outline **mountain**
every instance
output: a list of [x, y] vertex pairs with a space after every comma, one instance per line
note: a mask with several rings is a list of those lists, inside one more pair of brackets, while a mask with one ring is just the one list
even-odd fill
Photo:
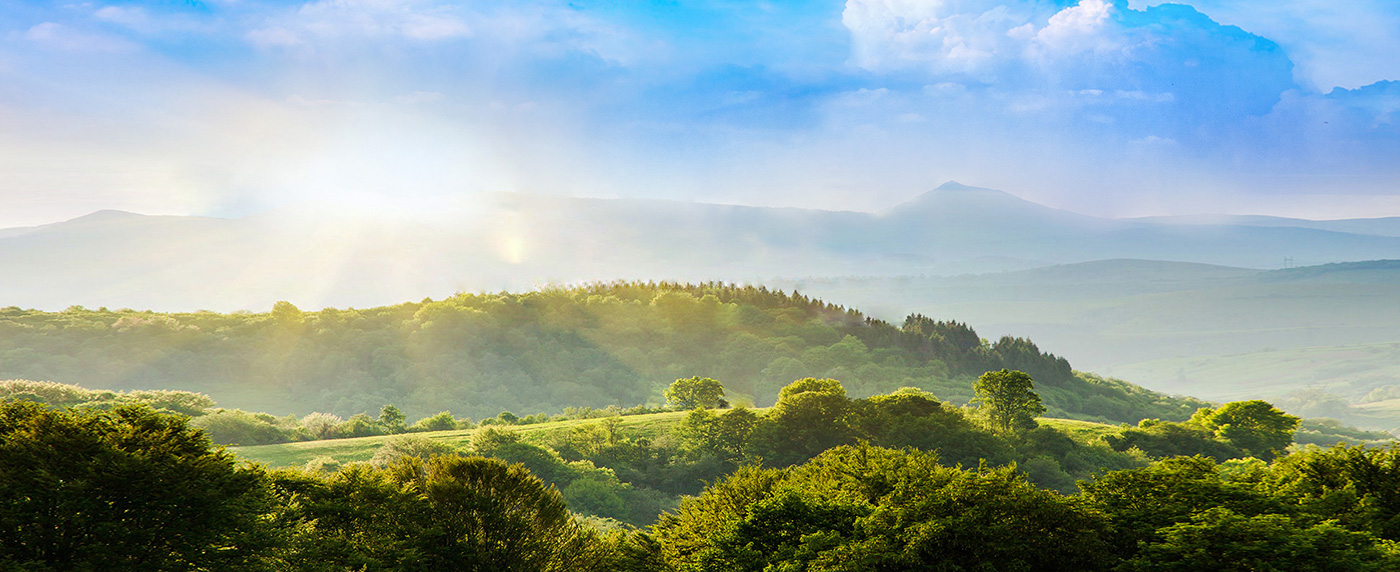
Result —
[[374, 213], [351, 215], [307, 209], [277, 211], [240, 219], [153, 216], [107, 211], [56, 224], [0, 232], [0, 305], [56, 309], [74, 305], [165, 309], [258, 310], [284, 299], [303, 307], [368, 306], [466, 291], [524, 290], [544, 284], [621, 279], [724, 280], [759, 284], [779, 277], [941, 275], [1017, 270], [1106, 259], [1155, 259], [1252, 268], [1277, 267], [1288, 257], [1300, 265], [1400, 257], [1400, 237], [1342, 232], [1300, 226], [1188, 225], [1098, 218], [1046, 207], [1002, 192], [950, 183], [878, 213], [755, 207], [630, 199], [602, 200], [516, 194], [478, 194], [414, 218], [383, 218]]
[[1286, 227], [1304, 228], [1346, 233], [1396, 237], [1400, 235], [1400, 217], [1371, 218], [1366, 219], [1311, 220], [1294, 218], [1252, 215], [1180, 215], [1174, 216], [1142, 217], [1128, 220], [1157, 224], [1172, 225], [1184, 225]]

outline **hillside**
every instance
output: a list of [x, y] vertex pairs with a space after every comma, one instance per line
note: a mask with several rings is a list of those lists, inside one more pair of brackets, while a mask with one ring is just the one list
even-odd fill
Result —
[[[956, 316], [989, 337], [1004, 335], [1028, 336], [1049, 351], [1072, 357], [1077, 367], [1134, 381], [1156, 390], [1193, 395], [1212, 400], [1230, 400], [1246, 395], [1288, 403], [1284, 396], [1304, 389], [1323, 390], [1344, 401], [1360, 405], [1371, 392], [1400, 391], [1388, 346], [1400, 339], [1400, 262], [1384, 260], [1309, 266], [1269, 271], [1163, 261], [1109, 260], [1013, 272], [951, 277], [928, 277], [813, 279], [773, 283], [860, 308], [882, 319], [917, 312]], [[1392, 429], [1400, 425], [1400, 416], [1368, 414], [1345, 418], [1368, 427]], [[1311, 409], [1293, 413], [1316, 415]]]
[[[341, 463], [368, 462], [394, 435], [373, 436], [263, 445], [237, 446], [228, 448], [241, 459], [274, 467], [300, 467], [315, 459], [327, 457]], [[689, 415], [688, 411], [671, 412], [615, 417], [618, 421], [616, 429], [626, 434], [629, 438], [654, 440], [669, 433]], [[578, 428], [599, 424], [599, 419], [573, 419], [510, 427], [526, 443], [543, 446], [561, 441], [569, 432]], [[1042, 426], [1051, 427], [1073, 438], [1082, 445], [1092, 445], [1105, 435], [1117, 434], [1122, 426], [1069, 419], [1041, 418], [1037, 420]], [[483, 428], [417, 433], [421, 437], [461, 450], [469, 449], [473, 436]], [[761, 415], [765, 409], [755, 409]]]
[[777, 277], [940, 275], [1011, 270], [1116, 258], [1156, 259], [1255, 268], [1277, 267], [1288, 257], [1303, 265], [1400, 257], [1400, 238], [1373, 224], [1254, 224], [1247, 220], [1223, 219], [1217, 224], [1179, 224], [1098, 218], [1047, 207], [998, 191], [950, 183], [879, 212], [843, 212], [627, 199], [587, 199], [516, 194], [478, 194], [437, 205], [430, 212], [396, 218], [383, 212], [351, 213], [289, 208], [234, 220], [140, 215], [108, 210], [65, 222], [20, 229], [0, 229], [0, 276], [0, 304], [56, 310], [72, 305], [188, 310], [257, 310], [284, 299], [305, 308], [377, 306], [425, 296], [444, 297], [460, 291], [523, 291], [548, 283], [571, 283], [641, 277], [685, 281], [718, 280], [765, 284]]
[[226, 406], [285, 415], [320, 411], [349, 415], [395, 404], [412, 417], [449, 409], [460, 416], [491, 417], [502, 411], [555, 413], [566, 407], [600, 407], [662, 402], [660, 391], [676, 378], [700, 375], [722, 380], [737, 402], [770, 405], [783, 385], [805, 377], [840, 379], [857, 398], [912, 385], [959, 404], [971, 398], [970, 381], [984, 372], [1008, 367], [1032, 374], [1053, 415], [1130, 422], [1149, 417], [1184, 419], [1200, 402], [1157, 394], [1126, 383], [1075, 373], [1065, 359], [1043, 352], [1029, 340], [1007, 337], [989, 343], [965, 325], [912, 315], [899, 326], [812, 298], [749, 286], [618, 283], [515, 294], [464, 295], [386, 307], [302, 312], [286, 302], [263, 314], [163, 313], [74, 308], [56, 313], [0, 308], [0, 378], [35, 379], [115, 389], [171, 389], [204, 392]]

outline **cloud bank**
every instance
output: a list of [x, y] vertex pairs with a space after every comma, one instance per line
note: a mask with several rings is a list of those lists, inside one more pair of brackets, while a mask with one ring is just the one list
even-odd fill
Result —
[[296, 202], [412, 203], [488, 190], [870, 209], [885, 207], [949, 179], [1002, 188], [1033, 199], [1103, 215], [1250, 209], [1299, 215], [1328, 195], [1362, 215], [1370, 211], [1400, 183], [1399, 66], [1395, 57], [1400, 6], [1378, 0], [1333, 4], [1312, 0], [1165, 3], [1115, 0], [871, 0], [735, 3], [714, 0], [659, 4], [405, 0], [213, 0], [179, 3], [150, 1], [79, 4], [12, 4], [0, 9], [0, 195], [8, 206], [0, 225], [44, 222], [101, 208], [234, 215]]

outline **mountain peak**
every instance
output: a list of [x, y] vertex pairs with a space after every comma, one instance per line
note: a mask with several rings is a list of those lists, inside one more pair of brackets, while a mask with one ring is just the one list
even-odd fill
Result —
[[922, 211], [930, 209], [941, 211], [950, 211], [1016, 208], [1020, 209], [1031, 208], [1049, 209], [1003, 191], [970, 186], [953, 181], [949, 181], [932, 190], [923, 193], [885, 211], [888, 214], [902, 211], [917, 210]]
[[933, 190], [937, 191], [993, 191], [990, 189], [970, 186], [953, 180], [949, 180]]
[[105, 222], [127, 220], [144, 217], [146, 215], [113, 209], [103, 209], [66, 221], [68, 223], [91, 222]]

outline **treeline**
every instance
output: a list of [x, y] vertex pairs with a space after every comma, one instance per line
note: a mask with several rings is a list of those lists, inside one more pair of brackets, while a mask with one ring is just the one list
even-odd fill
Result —
[[[954, 465], [937, 453], [860, 443], [830, 448], [795, 466], [742, 465], [647, 528], [633, 529], [575, 515], [565, 495], [520, 465], [478, 456], [404, 453], [328, 473], [241, 465], [178, 415], [158, 413], [143, 405], [59, 410], [17, 400], [0, 404], [0, 570], [69, 570], [389, 571], [726, 571], [988, 570], [1073, 571], [1396, 570], [1400, 565], [1400, 450], [1341, 446], [1296, 452], [1267, 462], [1255, 458], [1218, 463], [1207, 456], [1177, 457], [1097, 474], [1078, 483], [1072, 496], [1038, 487], [1011, 466]], [[828, 382], [813, 380], [793, 386], [783, 399], [815, 409], [836, 395]], [[890, 415], [916, 415], [930, 406], [919, 393], [904, 392], [867, 405]], [[723, 431], [706, 431], [735, 411], [690, 423], [694, 442], [724, 447]], [[495, 434], [495, 448], [519, 445], [495, 430]], [[1018, 423], [1017, 434], [1037, 430]]]
[[109, 409], [124, 405], [148, 405], [157, 411], [191, 416], [191, 426], [205, 431], [214, 443], [222, 445], [254, 445], [466, 429], [492, 425], [528, 425], [546, 422], [653, 413], [669, 410], [664, 407], [635, 406], [624, 408], [613, 406], [597, 409], [586, 407], [565, 407], [563, 412], [551, 415], [540, 413], [521, 416], [508, 411], [478, 422], [443, 411], [407, 423], [408, 417], [394, 404], [385, 404], [375, 416], [363, 412], [344, 418], [330, 413], [315, 412], [299, 417], [295, 415], [275, 416], [267, 413], [221, 408], [208, 395], [180, 390], [143, 390], [121, 391], [87, 389], [76, 385], [24, 380], [0, 380], [0, 400], [25, 400], [54, 407]]
[[[1003, 371], [987, 373], [978, 382], [978, 408], [958, 407], [911, 387], [888, 394], [852, 400], [837, 380], [806, 378], [783, 387], [776, 405], [761, 414], [743, 407], [727, 410], [695, 409], [660, 435], [628, 434], [618, 416], [583, 424], [527, 442], [507, 426], [489, 427], [473, 434], [469, 447], [459, 449], [419, 436], [406, 435], [387, 441], [369, 464], [382, 467], [405, 455], [420, 458], [453, 453], [485, 456], [521, 465], [559, 490], [575, 511], [639, 526], [650, 524], [657, 514], [741, 467], [783, 468], [801, 464], [829, 449], [861, 443], [882, 447], [936, 452], [945, 464], [971, 467], [1016, 465], [1037, 486], [1066, 493], [1075, 491], [1075, 482], [1103, 470], [1146, 466], [1151, 460], [1187, 450], [1191, 454], [1227, 450], [1269, 460], [1289, 445], [1298, 420], [1260, 401], [1229, 403], [1218, 410], [1204, 409], [1184, 425], [1192, 434], [1189, 439], [1123, 445], [1113, 434], [1109, 440], [1079, 438], [1055, 426], [1036, 423], [1037, 406], [1028, 404], [1020, 397], [1038, 398], [1027, 375], [1021, 387], [995, 386], [986, 382], [1018, 373]], [[334, 458], [322, 457], [311, 460], [305, 468], [318, 471], [345, 467]], [[677, 380], [672, 390], [697, 378]]]
[[985, 372], [1009, 367], [1035, 377], [1052, 416], [1131, 423], [1147, 417], [1181, 422], [1204, 403], [1154, 393], [1126, 383], [1073, 372], [1069, 363], [1018, 337], [988, 342], [964, 324], [913, 315], [897, 326], [800, 294], [747, 286], [628, 282], [514, 294], [470, 294], [387, 307], [304, 312], [283, 301], [267, 313], [161, 313], [74, 307], [62, 312], [0, 308], [0, 378], [32, 379], [120, 389], [168, 388], [205, 393], [242, 409], [302, 415], [320, 411], [346, 418], [393, 404], [415, 419], [444, 410], [479, 419], [497, 416], [501, 411], [558, 413], [567, 406], [600, 408], [662, 402], [661, 392], [671, 380], [695, 374], [722, 380], [739, 403], [770, 404], [785, 383], [805, 377], [842, 379], [853, 396], [869, 396], [912, 385], [959, 404], [971, 399], [970, 381]]

